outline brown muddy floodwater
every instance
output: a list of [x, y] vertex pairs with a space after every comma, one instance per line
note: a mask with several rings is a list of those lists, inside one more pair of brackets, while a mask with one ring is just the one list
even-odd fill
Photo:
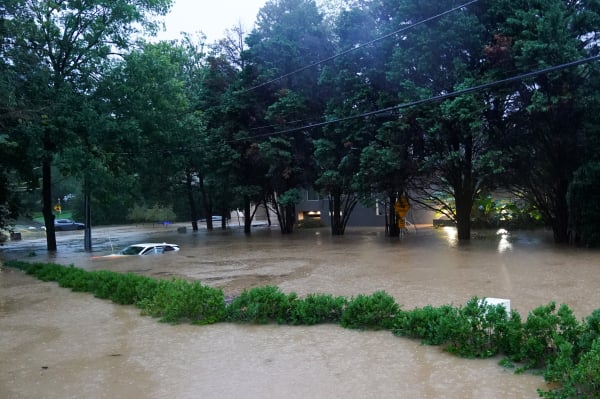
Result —
[[[537, 398], [536, 388], [547, 388], [541, 376], [516, 374], [497, 365], [500, 358], [480, 360], [462, 359], [413, 340], [395, 337], [391, 333], [348, 330], [335, 325], [307, 327], [268, 325], [243, 325], [224, 323], [208, 326], [166, 325], [140, 315], [136, 308], [117, 305], [31, 278], [15, 270], [4, 268], [0, 274], [0, 398], [453, 398]], [[458, 245], [453, 229], [416, 228], [400, 241], [387, 239], [380, 229], [350, 229], [344, 237], [331, 237], [327, 229], [299, 231], [290, 237], [281, 236], [277, 229], [258, 228], [248, 237], [238, 229], [178, 233], [175, 225], [164, 228], [95, 229], [93, 257], [81, 251], [82, 233], [61, 233], [58, 254], [50, 256], [43, 251], [43, 240], [34, 238], [0, 250], [0, 259], [20, 258], [69, 264], [89, 270], [105, 269], [121, 272], [135, 272], [159, 278], [179, 277], [198, 280], [224, 290], [227, 295], [236, 295], [244, 289], [275, 284], [287, 293], [326, 293], [350, 297], [384, 290], [406, 309], [428, 305], [465, 304], [472, 296], [507, 298], [524, 319], [529, 311], [548, 302], [565, 303], [582, 319], [600, 306], [600, 252], [552, 245], [548, 232], [515, 232], [503, 237], [491, 232], [476, 232], [471, 243]], [[153, 257], [104, 258], [100, 256], [138, 241], [174, 242], [183, 247], [179, 253]]]

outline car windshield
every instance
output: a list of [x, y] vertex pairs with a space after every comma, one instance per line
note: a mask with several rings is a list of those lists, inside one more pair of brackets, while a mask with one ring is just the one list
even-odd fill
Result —
[[145, 248], [142, 246], [134, 246], [136, 245], [127, 247], [120, 251], [120, 254], [125, 255], [137, 255]]

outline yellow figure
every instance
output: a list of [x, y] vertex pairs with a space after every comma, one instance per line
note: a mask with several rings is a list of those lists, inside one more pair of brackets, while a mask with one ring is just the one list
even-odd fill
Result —
[[396, 214], [401, 218], [404, 218], [410, 208], [408, 201], [404, 195], [401, 196], [401, 197], [397, 199], [394, 206]]
[[403, 229], [406, 227], [406, 222], [404, 218], [399, 216], [397, 222], [398, 228]]

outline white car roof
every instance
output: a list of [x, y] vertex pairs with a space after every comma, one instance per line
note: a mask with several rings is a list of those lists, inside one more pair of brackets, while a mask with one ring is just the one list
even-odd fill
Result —
[[164, 243], [139, 243], [128, 245], [131, 246], [142, 246], [146, 247], [151, 246], [159, 246], [163, 245], [176, 246], [180, 246], [177, 244], [166, 243], [162, 242]]

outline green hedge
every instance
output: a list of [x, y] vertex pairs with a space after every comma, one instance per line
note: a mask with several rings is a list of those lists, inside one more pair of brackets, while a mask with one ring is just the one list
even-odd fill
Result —
[[76, 291], [89, 292], [99, 298], [108, 299], [119, 304], [135, 305], [140, 308], [142, 314], [158, 318], [163, 322], [178, 323], [210, 324], [219, 322], [266, 323], [272, 322], [294, 325], [312, 325], [320, 323], [336, 323], [346, 328], [380, 330], [390, 330], [393, 334], [417, 339], [429, 345], [442, 345], [450, 352], [465, 357], [487, 357], [502, 355], [506, 358], [501, 362], [504, 366], [515, 367], [517, 372], [533, 369], [540, 370], [548, 382], [557, 388], [547, 391], [540, 390], [539, 395], [544, 398], [555, 399], [575, 398], [600, 399], [600, 308], [579, 322], [565, 304], [558, 307], [552, 302], [534, 309], [523, 323], [520, 314], [513, 310], [510, 314], [501, 306], [488, 305], [475, 296], [464, 306], [456, 307], [448, 305], [438, 307], [428, 306], [405, 311], [384, 290], [368, 295], [359, 295], [350, 299], [324, 294], [311, 294], [301, 299], [295, 293], [285, 294], [276, 286], [266, 286], [246, 290], [227, 304], [222, 290], [180, 279], [159, 280], [131, 273], [125, 274], [107, 271], [90, 271], [48, 263], [32, 263], [20, 261], [7, 261], [4, 266], [18, 268], [44, 281], [56, 281], [59, 285]]

